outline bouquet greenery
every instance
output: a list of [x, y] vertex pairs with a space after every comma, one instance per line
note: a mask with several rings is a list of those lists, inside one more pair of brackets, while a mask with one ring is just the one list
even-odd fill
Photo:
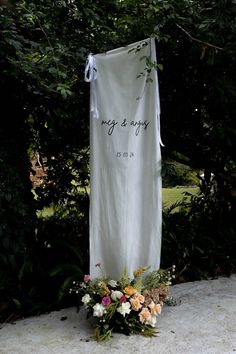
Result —
[[88, 317], [93, 315], [97, 320], [94, 334], [96, 341], [103, 341], [109, 339], [114, 331], [128, 335], [133, 334], [141, 334], [145, 336], [155, 336], [157, 332], [156, 327], [157, 316], [160, 314], [164, 303], [168, 300], [169, 288], [175, 267], [173, 265], [172, 271], [160, 269], [155, 271], [149, 272], [147, 267], [140, 268], [134, 271], [132, 281], [129, 277], [126, 269], [117, 281], [106, 276], [99, 278], [91, 279], [90, 275], [85, 275], [82, 282], [73, 282], [73, 286], [68, 292], [77, 294], [88, 312]]

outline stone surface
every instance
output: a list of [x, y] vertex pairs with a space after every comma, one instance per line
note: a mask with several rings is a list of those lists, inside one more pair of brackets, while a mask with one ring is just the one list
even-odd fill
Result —
[[[122, 353], [161, 354], [236, 354], [236, 276], [234, 275], [229, 278], [225, 278], [180, 284], [171, 287], [171, 294], [177, 300], [181, 300], [181, 304], [173, 307], [165, 306], [162, 313], [158, 318], [157, 326], [159, 331], [158, 336], [154, 338], [147, 338], [140, 336], [127, 336], [119, 334], [114, 334], [110, 341], [101, 344], [94, 341], [92, 337], [92, 331], [91, 320], [86, 320], [84, 309], [77, 313], [75, 308], [69, 308], [39, 316], [16, 321], [15, 324], [0, 324], [0, 354], [72, 354], [76, 353], [87, 354]], [[65, 321], [60, 319], [66, 317]]]

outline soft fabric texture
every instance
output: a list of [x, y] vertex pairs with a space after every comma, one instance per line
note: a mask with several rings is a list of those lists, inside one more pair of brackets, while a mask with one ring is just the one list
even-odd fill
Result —
[[90, 106], [91, 110], [90, 125], [90, 170], [91, 174], [90, 181], [90, 273], [92, 277], [98, 277], [102, 275], [97, 263], [101, 263], [101, 267], [104, 273], [117, 279], [126, 267], [131, 277], [134, 270], [141, 266], [151, 266], [150, 270], [158, 269], [160, 264], [161, 240], [161, 174], [160, 125], [159, 120], [160, 110], [157, 71], [153, 68], [149, 74], [146, 65], [146, 57], [156, 62], [155, 39], [148, 39], [102, 54], [90, 55], [88, 61], [86, 69], [86, 81], [91, 81], [91, 97]]

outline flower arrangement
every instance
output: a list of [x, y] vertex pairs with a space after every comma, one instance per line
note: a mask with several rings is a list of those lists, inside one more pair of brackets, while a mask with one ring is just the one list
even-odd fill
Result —
[[173, 265], [172, 271], [160, 269], [156, 271], [149, 272], [147, 267], [137, 269], [133, 274], [134, 276], [132, 280], [128, 277], [126, 269], [117, 281], [105, 276], [101, 278], [91, 279], [90, 275], [85, 275], [82, 282], [74, 282], [69, 292], [78, 294], [80, 300], [87, 310], [88, 316], [92, 316], [96, 318], [96, 325], [94, 334], [96, 341], [103, 341], [109, 339], [114, 331], [128, 335], [133, 334], [141, 334], [145, 336], [156, 336], [156, 328], [157, 316], [161, 313], [163, 305], [168, 298], [169, 288], [175, 267]]

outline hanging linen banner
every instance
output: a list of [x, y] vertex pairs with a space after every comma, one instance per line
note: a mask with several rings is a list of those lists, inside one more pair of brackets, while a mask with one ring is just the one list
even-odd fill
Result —
[[154, 68], [149, 74], [146, 65], [146, 57], [156, 62], [155, 39], [147, 39], [106, 53], [89, 56], [85, 72], [85, 80], [91, 82], [91, 93], [90, 106], [91, 110], [90, 125], [90, 188], [90, 273], [93, 278], [101, 276], [100, 269], [94, 266], [100, 261], [104, 272], [115, 279], [120, 276], [126, 266], [131, 277], [134, 270], [141, 266], [150, 266], [151, 270], [159, 268], [160, 262], [161, 240], [161, 188], [160, 115], [159, 95], [157, 74]]

